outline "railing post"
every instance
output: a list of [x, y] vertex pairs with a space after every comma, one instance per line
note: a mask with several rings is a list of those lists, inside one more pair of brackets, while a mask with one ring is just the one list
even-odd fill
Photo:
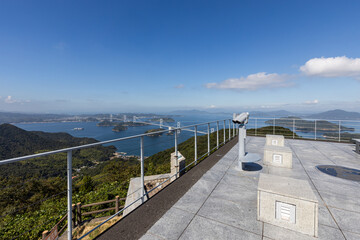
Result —
[[72, 219], [72, 226], [75, 227], [76, 225], [76, 205], [74, 204], [72, 204], [72, 214], [73, 212]]
[[208, 142], [208, 157], [210, 154], [210, 123], [208, 123], [207, 134], [208, 132], [208, 140], [207, 138]]
[[174, 136], [175, 138], [175, 150], [176, 166], [176, 178], [180, 177], [179, 176], [179, 170], [180, 166], [179, 168], [178, 157], [178, 148], [177, 137], [178, 131], [176, 128]]
[[224, 145], [226, 142], [226, 123], [224, 119], [223, 129], [224, 133], [223, 137], [224, 139]]
[[339, 119], [339, 143], [341, 140], [341, 122]]
[[76, 213], [77, 217], [77, 225], [80, 225], [82, 222], [81, 207], [81, 202], [78, 202], [77, 205], [77, 209], [76, 207], [77, 211]]
[[235, 136], [235, 125], [232, 121], [233, 130], [232, 128], [233, 132], [232, 130], [233, 136], [234, 138]]
[[295, 136], [295, 119], [293, 119], [293, 140]]
[[229, 118], [229, 142], [231, 139], [231, 121]]
[[218, 120], [216, 124], [217, 130], [217, 149], [219, 149], [219, 124]]
[[141, 171], [141, 202], [144, 203], [145, 188], [144, 187], [144, 138], [145, 137], [141, 136], [140, 141], [140, 149]]
[[197, 163], [197, 126], [195, 126], [194, 137], [194, 147], [195, 149], [194, 148], [195, 157], [194, 155], [195, 159], [195, 166]]
[[257, 118], [255, 118], [255, 136], [257, 136]]
[[273, 120], [273, 135], [275, 135], [275, 117]]
[[119, 212], [119, 196], [116, 196], [115, 199], [115, 213]]
[[68, 239], [71, 240], [72, 238], [72, 152], [71, 150], [67, 152], [67, 200], [68, 224], [67, 222], [68, 227], [68, 231], [67, 236], [68, 234]]
[[314, 125], [314, 138], [316, 141], [317, 137], [317, 121], [315, 118]]
[[45, 239], [49, 233], [49, 232], [50, 231], [46, 230], [42, 232], [42, 239]]

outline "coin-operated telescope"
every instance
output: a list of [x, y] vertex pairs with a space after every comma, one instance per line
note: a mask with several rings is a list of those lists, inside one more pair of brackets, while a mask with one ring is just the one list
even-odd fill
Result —
[[233, 123], [240, 124], [247, 124], [248, 122], [249, 117], [249, 113], [248, 112], [244, 112], [240, 114], [238, 114], [234, 113], [233, 116]]
[[236, 169], [240, 171], [243, 171], [243, 165], [247, 162], [255, 162], [260, 160], [261, 158], [258, 154], [250, 153], [249, 153], [245, 151], [246, 136], [246, 125], [248, 122], [249, 118], [249, 114], [248, 112], [244, 112], [240, 114], [233, 114], [233, 123], [238, 124], [239, 128], [239, 138], [238, 142], [239, 146], [238, 165]]

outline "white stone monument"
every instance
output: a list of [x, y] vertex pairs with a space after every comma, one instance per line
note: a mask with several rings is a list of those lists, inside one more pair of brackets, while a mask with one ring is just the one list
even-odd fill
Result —
[[271, 146], [265, 145], [264, 150], [263, 164], [267, 165], [281, 167], [288, 168], [292, 168], [292, 152], [290, 148], [289, 147]]
[[318, 201], [308, 181], [285, 177], [261, 173], [259, 177], [257, 203], [257, 220], [285, 228], [305, 234], [316, 237], [318, 236]]
[[284, 136], [280, 135], [271, 135], [267, 134], [266, 137], [266, 145], [269, 146], [284, 146], [285, 141]]

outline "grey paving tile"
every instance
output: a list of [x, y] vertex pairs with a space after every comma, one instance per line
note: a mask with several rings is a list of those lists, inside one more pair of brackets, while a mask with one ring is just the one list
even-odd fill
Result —
[[269, 224], [265, 223], [264, 224], [264, 236], [268, 237], [272, 239], [281, 240], [317, 240], [315, 239], [322, 240], [338, 240], [345, 239], [340, 230], [335, 228], [330, 227], [323, 225], [319, 225], [318, 234], [318, 238], [307, 235], [287, 229]]
[[250, 240], [261, 240], [262, 238], [261, 236], [227, 225], [208, 219], [198, 216], [196, 216], [189, 225], [185, 231], [180, 238], [181, 240], [190, 239], [204, 239], [208, 240], [215, 239], [213, 240], [224, 239]]
[[187, 226], [190, 222], [194, 216], [194, 214], [181, 210], [175, 208], [171, 208], [164, 214], [162, 218], [161, 218], [149, 229], [147, 233], [156, 235], [166, 239], [178, 239]]
[[152, 235], [154, 234], [147, 233], [141, 237], [140, 240], [165, 240], [165, 239], [158, 236]]
[[232, 185], [241, 186], [248, 189], [257, 189], [258, 182], [258, 178], [256, 177], [250, 177], [252, 176], [247, 177], [246, 174], [238, 172], [235, 172], [235, 174], [231, 174], [229, 173], [225, 174], [225, 175], [221, 181], [222, 182], [226, 183], [228, 185]]
[[339, 228], [338, 227], [334, 220], [329, 211], [325, 206], [319, 205], [318, 214], [318, 220], [319, 224], [325, 225], [328, 226], [335, 228]]
[[202, 178], [197, 182], [196, 182], [192, 188], [182, 197], [179, 200], [174, 206], [175, 207], [179, 209], [185, 210], [190, 212], [195, 213], [197, 212], [214, 189], [218, 182], [214, 181], [209, 181]]
[[351, 211], [359, 212], [360, 214], [360, 203], [359, 199], [356, 198], [351, 196], [334, 194], [319, 191], [322, 198], [324, 201], [328, 206], [346, 210]]
[[228, 168], [229, 168], [231, 164], [230, 162], [226, 163], [222, 162], [219, 162], [213, 166], [211, 170], [222, 172], [226, 172]]
[[281, 176], [294, 178], [299, 179], [309, 180], [309, 178], [306, 174], [306, 173], [303, 168], [302, 168], [298, 170], [284, 168], [280, 168], [272, 167], [269, 166], [269, 174]]
[[344, 234], [347, 240], [359, 240], [360, 238], [360, 234], [350, 233], [352, 232], [343, 231]]
[[198, 193], [208, 195], [211, 193], [217, 184], [217, 182], [209, 181], [205, 180], [207, 179], [201, 179], [194, 184], [189, 190], [188, 192]]
[[318, 190], [320, 191], [318, 192], [324, 192], [336, 195], [353, 197], [356, 198], [360, 198], [360, 193], [359, 188], [355, 185], [339, 184], [332, 182], [321, 181], [317, 180], [313, 180], [313, 182]]
[[357, 187], [358, 187], [358, 182], [349, 180], [343, 179], [337, 177], [331, 176], [327, 174], [321, 172], [313, 166], [312, 165], [311, 169], [306, 169], [306, 170], [309, 175], [311, 179], [316, 180], [328, 182], [332, 183], [341, 184], [351, 185]]
[[242, 201], [240, 198], [238, 203], [236, 203], [218, 198], [209, 198], [202, 207], [198, 213], [198, 215], [236, 227], [245, 230], [258, 234], [261, 234], [262, 230], [262, 223], [256, 220], [257, 209], [256, 206], [256, 198], [249, 200], [247, 195]]
[[360, 234], [360, 229], [359, 225], [360, 221], [360, 213], [344, 210], [333, 208], [330, 207], [330, 210], [339, 226], [342, 230], [351, 232], [355, 233]]
[[[223, 199], [228, 201], [232, 201], [236, 203], [240, 203], [244, 201], [256, 201], [257, 197], [257, 188], [250, 189], [245, 187], [241, 184], [228, 184], [224, 181], [222, 180], [217, 186], [213, 192], [210, 197], [213, 198], [218, 198]], [[244, 179], [248, 178], [242, 176], [240, 180]]]
[[187, 211], [195, 214], [200, 208], [208, 197], [208, 195], [206, 195], [199, 193], [194, 193], [188, 194], [188, 193], [181, 197], [177, 203], [173, 205], [173, 207]]
[[205, 173], [202, 177], [201, 179], [207, 180], [208, 181], [219, 182], [223, 176], [224, 176], [225, 172], [221, 172], [211, 169]]

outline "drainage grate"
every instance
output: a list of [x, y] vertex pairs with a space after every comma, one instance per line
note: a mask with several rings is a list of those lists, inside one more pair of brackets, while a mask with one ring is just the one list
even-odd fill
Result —
[[349, 168], [340, 166], [330, 165], [320, 165], [315, 167], [317, 168], [317, 169], [326, 174], [344, 179], [355, 181], [359, 181], [360, 183], [360, 170], [356, 169]]

